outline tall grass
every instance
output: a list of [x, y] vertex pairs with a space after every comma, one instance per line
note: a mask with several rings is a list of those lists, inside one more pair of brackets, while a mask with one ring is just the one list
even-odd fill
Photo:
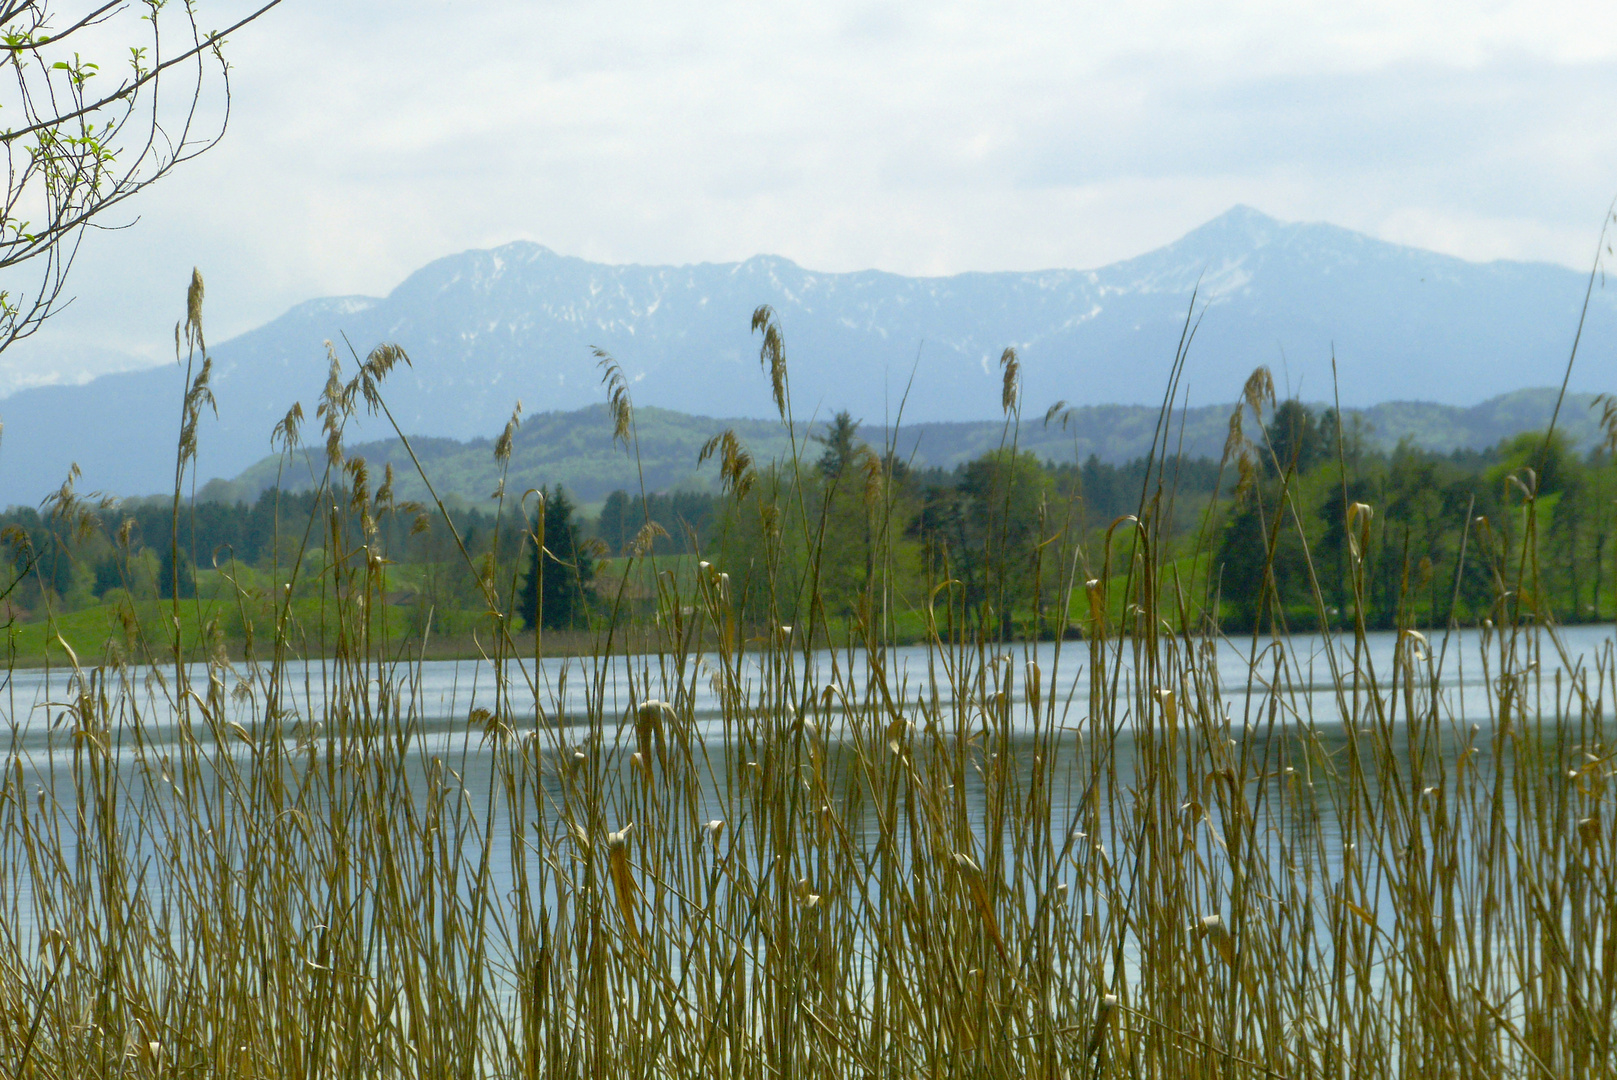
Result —
[[[1045, 550], [1035, 571], [1064, 605], [1087, 596], [1082, 641], [1010, 643], [985, 630], [947, 577], [917, 598], [894, 593], [881, 455], [862, 474], [876, 552], [849, 643], [827, 651], [815, 583], [832, 559], [799, 462], [761, 474], [733, 438], [710, 447], [737, 496], [767, 485], [758, 596], [745, 603], [722, 561], [661, 575], [649, 617], [606, 597], [594, 655], [556, 675], [540, 636], [513, 626], [499, 560], [464, 548], [491, 609], [483, 693], [446, 721], [432, 712], [418, 647], [401, 652], [377, 626], [385, 578], [371, 523], [398, 508], [341, 449], [344, 423], [359, 408], [385, 409], [383, 379], [403, 353], [378, 349], [346, 381], [336, 363], [320, 410], [331, 469], [305, 543], [327, 547], [321, 587], [336, 639], [305, 662], [289, 606], [241, 664], [173, 644], [167, 664], [75, 663], [37, 708], [13, 687], [0, 806], [0, 1072], [21, 1077], [252, 1077], [1597, 1076], [1617, 1074], [1617, 809], [1613, 800], [1615, 656], [1559, 657], [1556, 630], [1510, 622], [1527, 562], [1499, 577], [1501, 621], [1471, 635], [1400, 630], [1389, 646], [1360, 628], [1314, 641], [1223, 637], [1167, 567], [1162, 475], [1098, 550]], [[784, 423], [791, 422], [784, 340], [771, 313], [759, 312], [766, 370]], [[926, 644], [903, 654], [891, 647], [891, 613], [902, 606], [925, 618]], [[204, 396], [192, 382], [176, 476], [180, 491]], [[1462, 707], [1445, 678], [1461, 661], [1484, 676]], [[1009, 444], [1019, 415], [1014, 355], [1003, 363]], [[626, 386], [611, 386], [619, 438], [634, 439]], [[1156, 454], [1172, 451], [1167, 406]], [[655, 650], [624, 653], [628, 632]], [[277, 430], [290, 447], [301, 413]]]

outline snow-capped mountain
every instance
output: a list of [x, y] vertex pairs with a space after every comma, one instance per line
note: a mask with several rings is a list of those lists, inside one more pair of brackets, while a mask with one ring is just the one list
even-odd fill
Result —
[[[1279, 385], [1314, 401], [1331, 399], [1333, 351], [1344, 405], [1410, 399], [1467, 406], [1520, 387], [1559, 384], [1588, 279], [1562, 266], [1506, 262], [1479, 264], [1384, 242], [1330, 225], [1284, 223], [1239, 206], [1164, 248], [1105, 268], [914, 278], [879, 272], [817, 273], [778, 257], [676, 267], [600, 265], [524, 242], [442, 258], [414, 273], [386, 297], [316, 299], [214, 349], [219, 417], [202, 428], [199, 476], [231, 476], [266, 453], [271, 426], [298, 400], [310, 415], [328, 367], [324, 342], [333, 340], [347, 365], [381, 341], [402, 344], [414, 365], [394, 374], [385, 390], [394, 416], [407, 433], [464, 438], [497, 432], [519, 398], [528, 412], [578, 408], [604, 397], [591, 347], [606, 348], [622, 364], [636, 402], [705, 415], [766, 416], [774, 412], [749, 318], [760, 303], [774, 307], [786, 334], [793, 411], [802, 419], [845, 408], [872, 424], [896, 416], [903, 397], [905, 421], [989, 419], [1000, 414], [1000, 352], [1013, 345], [1021, 355], [1024, 409], [1035, 419], [1058, 398], [1074, 404], [1159, 402], [1195, 295], [1196, 325], [1183, 385], [1195, 405], [1232, 401], [1253, 366], [1268, 364]], [[172, 366], [100, 377], [84, 385], [33, 388], [1, 401], [0, 504], [37, 500], [79, 462], [86, 486], [130, 495], [170, 486], [182, 375]], [[1617, 390], [1617, 303], [1597, 288], [1572, 388]], [[356, 438], [391, 434], [372, 420], [353, 430]]]

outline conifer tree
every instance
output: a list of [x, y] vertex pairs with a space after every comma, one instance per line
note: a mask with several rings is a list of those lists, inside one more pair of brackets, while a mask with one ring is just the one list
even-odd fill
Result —
[[562, 488], [558, 485], [546, 493], [542, 522], [537, 516], [533, 524], [534, 534], [540, 538], [544, 550], [530, 543], [529, 566], [518, 597], [518, 611], [529, 629], [541, 623], [544, 629], [567, 629], [584, 625], [587, 606], [585, 589], [594, 577], [593, 555], [580, 541], [578, 525], [573, 521], [573, 504]]

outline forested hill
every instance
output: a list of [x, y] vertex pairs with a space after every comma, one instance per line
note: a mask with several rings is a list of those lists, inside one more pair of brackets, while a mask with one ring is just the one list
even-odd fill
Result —
[[[635, 410], [639, 458], [612, 442], [612, 425], [604, 406], [527, 416], [515, 439], [505, 488], [512, 493], [559, 483], [585, 504], [595, 504], [615, 489], [656, 491], [715, 489], [717, 473], [712, 463], [698, 469], [697, 457], [706, 439], [730, 427], [758, 461], [786, 459], [791, 439], [781, 423], [746, 419], [715, 419], [654, 408]], [[895, 440], [899, 457], [918, 467], [952, 467], [980, 456], [1014, 435], [1021, 448], [1052, 462], [1082, 461], [1093, 455], [1112, 465], [1142, 457], [1149, 449], [1159, 410], [1143, 406], [1096, 406], [1073, 409], [1065, 425], [1032, 416], [1011, 434], [1002, 422], [923, 423], [902, 427]], [[1556, 400], [1554, 390], [1536, 389], [1504, 395], [1468, 409], [1424, 403], [1396, 402], [1345, 412], [1346, 425], [1358, 424], [1366, 447], [1389, 451], [1404, 439], [1426, 450], [1486, 449], [1518, 433], [1546, 427]], [[440, 495], [453, 495], [474, 506], [487, 501], [501, 480], [490, 439], [418, 438], [410, 443]], [[268, 456], [233, 479], [218, 479], [201, 489], [205, 500], [250, 502], [279, 479], [283, 487], [301, 490], [317, 479], [324, 449], [316, 446], [294, 461]], [[1182, 420], [1184, 456], [1219, 458], [1227, 433], [1230, 406], [1210, 406], [1177, 413], [1174, 445], [1181, 445], [1177, 426]], [[421, 498], [426, 494], [408, 453], [396, 439], [351, 446], [350, 454], [366, 458], [378, 476], [391, 463], [400, 497]], [[1575, 448], [1586, 449], [1597, 441], [1598, 425], [1590, 394], [1569, 395], [1556, 424]], [[878, 425], [865, 424], [859, 434], [876, 445], [892, 437]], [[804, 426], [799, 438], [808, 438], [822, 427]], [[811, 460], [819, 450], [809, 446], [802, 456]]]

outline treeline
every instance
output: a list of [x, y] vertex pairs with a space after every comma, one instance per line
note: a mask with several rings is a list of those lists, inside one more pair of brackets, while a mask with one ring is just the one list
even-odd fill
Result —
[[859, 438], [859, 423], [846, 413], [836, 415], [801, 462], [759, 465], [729, 432], [711, 446], [725, 492], [719, 496], [639, 497], [620, 491], [607, 500], [598, 531], [610, 552], [624, 554], [643, 536], [643, 549], [660, 554], [700, 553], [724, 579], [732, 600], [752, 623], [852, 627], [881, 618], [901, 637], [921, 632], [928, 598], [950, 589], [939, 609], [946, 618], [964, 619], [995, 636], [1025, 632], [1058, 633], [1068, 629], [1067, 611], [1056, 594], [1071, 579], [1073, 554], [1118, 519], [1139, 512], [1144, 492], [1171, 485], [1172, 496], [1155, 504], [1174, 530], [1191, 530], [1216, 495], [1220, 464], [1202, 459], [1138, 460], [1115, 466], [1092, 456], [1082, 463], [1056, 464], [1019, 449], [1013, 436], [997, 449], [952, 469], [913, 469], [887, 447], [874, 447]]
[[[560, 487], [544, 493], [544, 551], [535, 544], [539, 501], [491, 511], [385, 503], [346, 492], [266, 492], [251, 504], [154, 500], [86, 504], [68, 488], [38, 509], [15, 508], [0, 516], [0, 535], [12, 573], [3, 601], [13, 620], [119, 601], [190, 597], [220, 580], [263, 593], [290, 581], [310, 591], [333, 560], [375, 555], [386, 563], [391, 602], [445, 626], [489, 611], [491, 595], [506, 616], [556, 627], [581, 626], [626, 595], [603, 587], [638, 556], [699, 556], [724, 573], [749, 619], [852, 625], [862, 619], [919, 620], [928, 604], [993, 636], [1064, 633], [1083, 626], [1087, 600], [1070, 601], [1069, 586], [1128, 573], [1131, 545], [1146, 536], [1169, 554], [1187, 614], [1234, 631], [1256, 626], [1297, 629], [1362, 620], [1368, 628], [1489, 618], [1516, 559], [1532, 564], [1532, 587], [1508, 598], [1521, 614], [1579, 622], [1617, 614], [1617, 569], [1612, 568], [1617, 474], [1607, 454], [1575, 455], [1561, 439], [1521, 435], [1487, 452], [1427, 453], [1405, 445], [1388, 454], [1366, 448], [1363, 433], [1291, 400], [1268, 408], [1267, 422], [1246, 434], [1263, 401], [1237, 414], [1224, 460], [1178, 458], [1054, 463], [1017, 449], [1014, 429], [1003, 446], [953, 469], [917, 469], [859, 438], [859, 422], [840, 413], [797, 465], [755, 465], [737, 439], [713, 446], [723, 492], [611, 493], [594, 519], [580, 515]], [[769, 591], [760, 585], [770, 564], [782, 571]]]
[[[359, 518], [368, 514], [369, 546], [385, 555], [398, 586], [397, 599], [446, 612], [487, 606], [478, 573], [488, 573], [518, 615], [532, 607], [534, 504], [497, 513], [461, 506], [447, 508], [447, 524], [438, 510], [406, 503], [387, 511], [359, 506], [347, 488], [299, 492], [265, 491], [252, 503], [195, 502], [152, 499], [88, 503], [67, 488], [37, 509], [15, 507], [0, 515], [0, 532], [11, 573], [4, 599], [11, 617], [26, 620], [48, 608], [60, 614], [126, 596], [139, 600], [195, 597], [199, 572], [205, 582], [223, 576], [257, 586], [295, 577], [302, 589], [315, 589], [337, 537], [368, 535]], [[586, 617], [597, 561], [626, 558], [645, 531], [645, 554], [672, 556], [700, 553], [729, 564], [747, 559], [749, 501], [706, 492], [611, 493], [594, 519], [577, 513], [565, 491], [546, 492], [548, 564], [554, 576], [574, 579], [571, 591], [553, 583], [545, 621], [576, 626]], [[994, 489], [1001, 481], [1000, 457], [992, 455], [956, 469], [909, 470], [901, 460], [884, 463], [893, 496], [887, 512], [906, 520], [900, 538], [917, 558], [921, 548], [951, 551], [974, 582], [987, 558]], [[1021, 453], [1016, 459], [1012, 513], [1020, 515], [1025, 500], [1084, 494], [1079, 513], [1107, 520], [1135, 509], [1145, 472], [1144, 460], [1116, 467], [1092, 457], [1081, 466], [1051, 464]], [[816, 460], [804, 469], [815, 499], [827, 500], [838, 516], [832, 531], [844, 529], [854, 481], [843, 476], [870, 451], [857, 437], [858, 425], [845, 414], [837, 418]], [[1197, 495], [1210, 495], [1214, 467], [1205, 461], [1186, 461], [1181, 468]], [[834, 583], [850, 587], [859, 576], [841, 565], [824, 569], [837, 608], [849, 607]]]
[[[384, 513], [343, 489], [314, 492], [266, 492], [251, 504], [182, 503], [177, 514], [171, 500], [156, 499], [87, 503], [65, 488], [38, 509], [15, 507], [0, 515], [0, 552], [8, 572], [0, 607], [1, 621], [29, 622], [50, 613], [60, 616], [94, 606], [203, 597], [218, 599], [237, 591], [247, 600], [264, 600], [289, 583], [297, 596], [318, 594], [327, 571], [340, 559], [360, 560], [373, 551], [387, 561], [392, 599], [423, 625], [431, 618], [442, 628], [455, 629], [463, 612], [486, 608], [477, 563], [462, 556], [461, 549], [492, 557], [507, 573], [520, 571], [526, 531], [521, 518], [509, 511], [502, 517], [474, 509], [450, 509], [448, 528], [437, 513], [407, 503]], [[355, 544], [350, 538], [370, 535], [369, 544]]]
[[[1617, 469], [1607, 448], [1577, 455], [1563, 437], [1526, 432], [1485, 451], [1428, 452], [1405, 443], [1388, 452], [1368, 448], [1363, 426], [1302, 404], [1254, 395], [1234, 416], [1224, 459], [1140, 459], [1124, 465], [1049, 463], [1016, 449], [1014, 432], [1001, 448], [951, 470], [912, 470], [857, 438], [857, 425], [844, 413], [828, 428], [811, 468], [752, 467], [739, 447], [726, 483], [731, 495], [718, 507], [667, 513], [694, 526], [688, 533], [728, 573], [746, 611], [757, 621], [803, 622], [816, 605], [830, 621], [872, 619], [877, 605], [912, 615], [942, 595], [949, 616], [970, 619], [988, 636], [1069, 633], [1086, 623], [1085, 583], [1126, 578], [1143, 541], [1166, 553], [1184, 620], [1228, 630], [1467, 625], [1504, 617], [1584, 622], [1617, 616]], [[787, 571], [767, 595], [756, 584], [770, 562]], [[796, 594], [781, 594], [780, 580], [801, 582]], [[1523, 571], [1526, 587], [1505, 590]]]
[[[1617, 587], [1612, 540], [1617, 522], [1617, 469], [1605, 448], [1579, 456], [1561, 436], [1525, 432], [1486, 452], [1427, 453], [1403, 445], [1390, 453], [1367, 452], [1351, 432], [1339, 439], [1334, 417], [1317, 415], [1294, 401], [1280, 404], [1226, 510], [1213, 563], [1225, 624], [1244, 628], [1260, 622], [1305, 627], [1362, 619], [1366, 626], [1470, 624], [1502, 616], [1497, 605], [1509, 603], [1515, 616], [1568, 623], [1593, 621], [1617, 615]], [[1503, 582], [1515, 579], [1518, 568], [1526, 570], [1526, 587], [1505, 596]]]

